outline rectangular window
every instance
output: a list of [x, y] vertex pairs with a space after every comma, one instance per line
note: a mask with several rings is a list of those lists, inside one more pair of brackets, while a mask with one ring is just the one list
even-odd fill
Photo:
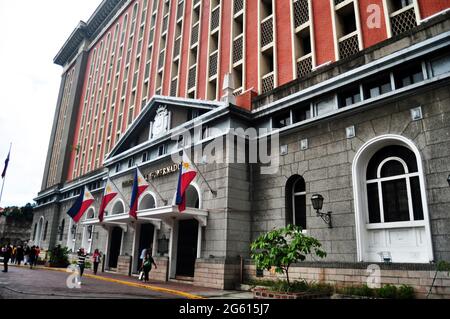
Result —
[[360, 88], [358, 87], [354, 87], [343, 92], [338, 95], [339, 103], [339, 108], [341, 108], [355, 104], [361, 102], [361, 95]]
[[167, 145], [165, 144], [161, 145], [158, 148], [158, 155], [159, 157], [164, 155], [167, 154]]
[[332, 96], [315, 103], [314, 106], [315, 114], [316, 116], [320, 116], [331, 112], [335, 110], [336, 110], [336, 104], [334, 96]]
[[441, 57], [431, 61], [431, 67], [432, 75], [435, 77], [450, 72], [450, 55], [446, 55], [446, 56]]
[[296, 123], [304, 121], [311, 118], [311, 109], [310, 105], [305, 105], [307, 106], [302, 106], [298, 107], [293, 110], [293, 119], [294, 123]]
[[290, 112], [287, 112], [280, 115], [273, 117], [273, 128], [282, 128], [291, 125], [291, 119]]
[[384, 218], [385, 222], [393, 222], [410, 221], [406, 181], [404, 178], [399, 180], [388, 181], [382, 183], [383, 200]]
[[380, 78], [374, 81], [368, 83], [364, 85], [364, 90], [365, 98], [367, 99], [376, 97], [387, 93], [391, 91], [392, 91], [391, 81], [389, 75]]
[[394, 72], [394, 76], [397, 89], [401, 88], [423, 81], [424, 79], [422, 68], [422, 64], [417, 64], [413, 65], [409, 65], [409, 66], [402, 69]]

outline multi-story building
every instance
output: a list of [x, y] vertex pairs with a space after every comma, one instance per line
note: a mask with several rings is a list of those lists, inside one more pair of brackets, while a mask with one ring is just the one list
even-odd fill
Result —
[[[249, 260], [249, 244], [261, 233], [291, 223], [299, 225], [322, 242], [328, 255], [324, 262], [308, 264], [310, 278], [340, 282], [341, 270], [351, 269], [350, 281], [365, 274], [367, 263], [390, 260], [392, 265], [381, 264], [389, 280], [398, 284], [401, 276], [399, 269], [413, 269], [419, 278], [407, 278], [421, 290], [419, 277], [430, 277], [431, 261], [450, 258], [450, 219], [445, 213], [450, 206], [450, 190], [447, 186], [449, 145], [450, 0], [438, 0], [104, 0], [86, 23], [79, 24], [54, 59], [63, 72], [41, 192], [38, 196], [33, 241], [46, 248], [62, 243], [73, 250], [82, 246], [90, 250], [97, 248], [106, 253], [105, 269], [127, 273], [136, 271], [141, 249], [151, 245], [161, 267], [153, 275], [161, 279], [185, 278], [205, 286], [230, 287], [239, 278], [240, 266], [238, 256], [244, 259], [246, 277], [257, 275]], [[219, 148], [196, 161], [200, 173], [188, 193], [188, 213], [180, 214], [172, 203], [177, 184], [177, 165], [170, 156], [189, 144], [206, 149], [220, 137], [232, 138], [231, 145], [239, 144], [230, 130], [238, 128], [260, 130], [255, 140], [270, 136], [272, 174], [262, 174], [261, 157], [257, 163], [231, 161], [229, 149]], [[153, 185], [140, 201], [137, 222], [127, 217], [132, 178], [136, 164]], [[73, 225], [66, 212], [85, 185], [93, 192], [96, 201], [80, 225]], [[106, 177], [114, 181], [122, 193], [102, 224], [97, 217]], [[311, 208], [310, 198], [317, 192], [324, 196], [324, 207], [332, 212], [332, 229]], [[181, 128], [194, 134], [191, 141], [171, 138]], [[210, 163], [212, 157], [227, 160]]]

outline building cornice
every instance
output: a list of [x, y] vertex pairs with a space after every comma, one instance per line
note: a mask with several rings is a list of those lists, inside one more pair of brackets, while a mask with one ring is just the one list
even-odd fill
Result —
[[87, 23], [82, 21], [79, 22], [79, 23], [55, 57], [53, 62], [58, 65], [64, 66], [69, 59], [77, 52], [84, 39], [90, 39], [96, 36], [101, 29], [107, 24], [112, 15], [114, 15], [128, 0], [103, 0], [89, 19]]

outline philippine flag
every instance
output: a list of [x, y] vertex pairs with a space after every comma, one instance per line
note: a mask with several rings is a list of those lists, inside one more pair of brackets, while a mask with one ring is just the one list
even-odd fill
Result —
[[111, 202], [114, 198], [116, 198], [119, 193], [119, 192], [115, 186], [109, 178], [108, 178], [103, 197], [99, 213], [99, 218], [100, 222], [103, 222], [104, 218], [104, 214], [107, 207]]
[[176, 203], [180, 212], [186, 211], [186, 198], [185, 194], [187, 189], [196, 176], [197, 172], [194, 167], [188, 156], [183, 151], [183, 160], [181, 165], [179, 178], [176, 199]]
[[130, 210], [129, 215], [134, 218], [137, 219], [137, 215], [138, 205], [139, 198], [142, 194], [149, 186], [145, 179], [137, 167], [136, 169], [135, 176], [134, 180], [132, 193], [130, 206]]
[[78, 198], [67, 214], [73, 219], [75, 223], [78, 223], [82, 216], [93, 203], [94, 202], [94, 198], [90, 192], [88, 191], [86, 187], [85, 186], [83, 191]]

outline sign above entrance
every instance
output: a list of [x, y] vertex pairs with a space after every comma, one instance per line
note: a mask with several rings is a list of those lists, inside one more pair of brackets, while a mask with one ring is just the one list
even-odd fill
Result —
[[[179, 164], [172, 164], [172, 165], [156, 170], [148, 174], [144, 175], [144, 176], [147, 181], [166, 176], [175, 173], [179, 171]], [[123, 181], [122, 186], [123, 188], [130, 187], [133, 185], [133, 180]]]

